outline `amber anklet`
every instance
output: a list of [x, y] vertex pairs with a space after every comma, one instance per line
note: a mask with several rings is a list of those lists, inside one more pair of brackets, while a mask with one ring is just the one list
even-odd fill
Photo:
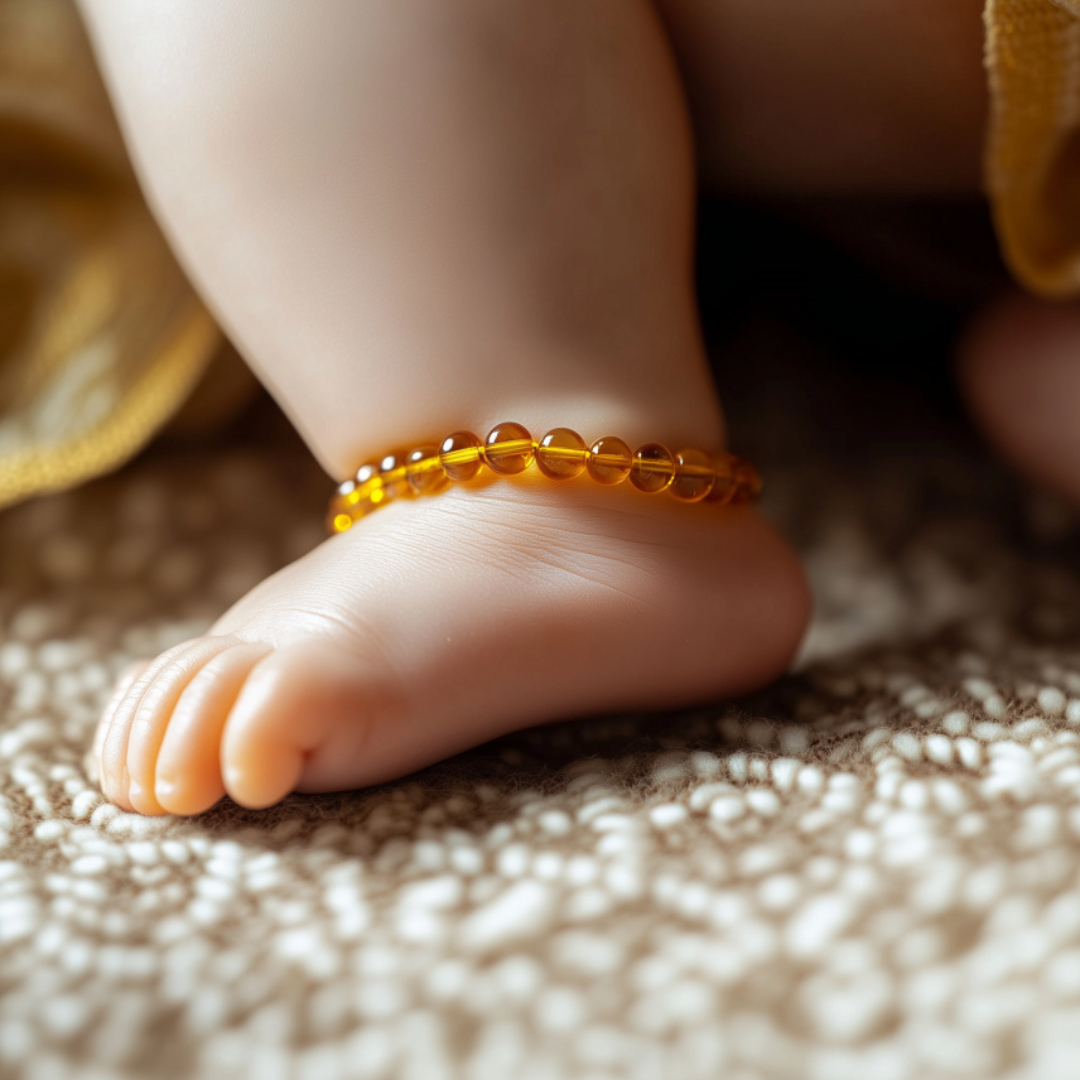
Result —
[[331, 501], [328, 523], [330, 533], [342, 533], [363, 517], [397, 498], [436, 494], [452, 483], [473, 480], [485, 466], [499, 476], [519, 475], [534, 464], [543, 475], [554, 480], [569, 480], [585, 472], [598, 484], [612, 486], [627, 480], [638, 490], [650, 494], [666, 491], [680, 502], [721, 504], [750, 502], [761, 492], [762, 482], [752, 463], [730, 454], [687, 449], [673, 453], [659, 443], [648, 443], [632, 451], [623, 440], [608, 435], [589, 446], [574, 430], [556, 427], [537, 442], [519, 423], [502, 423], [493, 428], [483, 440], [470, 431], [457, 431], [446, 437], [439, 446], [425, 445], [410, 451], [394, 451], [377, 462], [362, 465], [355, 477], [341, 484]]

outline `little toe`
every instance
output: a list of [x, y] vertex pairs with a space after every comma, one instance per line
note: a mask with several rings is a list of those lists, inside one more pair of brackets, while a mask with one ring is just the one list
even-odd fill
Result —
[[221, 739], [227, 717], [253, 667], [270, 651], [270, 646], [259, 643], [237, 644], [215, 656], [191, 679], [180, 695], [164, 733], [157, 756], [153, 790], [157, 803], [168, 813], [184, 815], [198, 814], [212, 807], [226, 793], [221, 773]]
[[102, 757], [105, 740], [114, 714], [136, 680], [149, 666], [149, 661], [137, 661], [127, 666], [120, 676], [96, 726], [91, 747], [84, 756], [83, 764], [89, 778], [94, 782], [100, 784], [103, 776]]
[[103, 792], [110, 802], [128, 811], [135, 809], [128, 798], [127, 752], [132, 720], [145, 691], [152, 683], [156, 675], [173, 658], [191, 645], [193, 641], [185, 641], [168, 650], [146, 664], [133, 680], [123, 682], [104, 711], [96, 739], [99, 749], [99, 782]]
[[[154, 776], [159, 749], [173, 711], [182, 692], [199, 671], [216, 656], [234, 644], [236, 639], [229, 637], [206, 637], [196, 640], [177, 652], [163, 665], [153, 665], [155, 673], [150, 682], [145, 686], [135, 707], [125, 712], [128, 727], [124, 763], [127, 790], [122, 792], [134, 810], [145, 815], [166, 813], [154, 796]], [[119, 710], [110, 727], [110, 737], [120, 718]]]

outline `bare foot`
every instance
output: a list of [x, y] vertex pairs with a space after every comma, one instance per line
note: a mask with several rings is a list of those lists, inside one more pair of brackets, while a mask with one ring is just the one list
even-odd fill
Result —
[[[332, 0], [264, 6], [256, 19], [242, 0], [160, 6], [120, 0], [82, 5], [153, 203], [193, 277], [330, 475], [342, 480], [408, 435], [519, 418], [539, 432], [561, 424], [588, 434], [711, 448], [723, 445], [723, 420], [704, 356], [693, 288], [693, 133], [663, 22], [649, 0], [506, 4], [498, 0], [427, 0], [412, 4], [342, 4]], [[199, 813], [226, 793], [250, 808], [271, 805], [293, 790], [324, 791], [381, 783], [519, 726], [614, 709], [670, 706], [751, 689], [782, 671], [806, 623], [807, 595], [794, 555], [752, 510], [680, 505], [667, 497], [522, 478], [388, 506], [259, 587], [204, 637], [157, 658], [118, 698], [100, 739], [103, 786], [110, 800], [145, 813]]]
[[503, 483], [392, 505], [265, 581], [222, 618], [208, 636], [177, 646], [154, 661], [122, 691], [102, 720], [99, 740], [104, 791], [114, 803], [147, 814], [195, 814], [227, 795], [249, 808], [270, 806], [294, 790], [318, 793], [385, 782], [521, 726], [604, 711], [669, 706], [748, 690], [779, 674], [790, 661], [807, 620], [808, 599], [800, 568], [790, 550], [752, 508], [716, 508], [570, 482], [555, 491], [544, 482]]
[[1015, 294], [1000, 300], [972, 324], [960, 349], [960, 381], [975, 416], [999, 450], [1026, 475], [1074, 500], [1080, 501], [1080, 427], [1077, 423], [1077, 410], [1080, 403], [1080, 308]]

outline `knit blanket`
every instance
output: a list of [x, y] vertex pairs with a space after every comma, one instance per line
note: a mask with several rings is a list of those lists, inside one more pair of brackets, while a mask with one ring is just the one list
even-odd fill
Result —
[[248, 812], [225, 802], [198, 819], [142, 818], [106, 804], [87, 776], [82, 759], [111, 682], [125, 664], [195, 634], [267, 572], [319, 542], [327, 482], [293, 445], [157, 452], [119, 476], [0, 515], [0, 1076], [13, 1080], [231, 1079], [608, 1080], [933, 1080], [939, 1078], [1062, 1080], [1078, 1076], [1080, 1045], [1080, 539], [1072, 512], [1013, 483], [960, 434], [942, 431], [844, 461], [799, 443], [739, 444], [766, 466], [766, 511], [802, 546], [814, 582], [818, 615], [796, 672], [756, 697], [666, 715], [596, 718], [543, 727], [500, 739], [399, 781], [348, 794], [292, 797], [269, 812]]

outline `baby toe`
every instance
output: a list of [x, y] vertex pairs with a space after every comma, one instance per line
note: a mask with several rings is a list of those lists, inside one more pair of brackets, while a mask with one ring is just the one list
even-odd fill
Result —
[[83, 759], [83, 764], [89, 778], [100, 785], [103, 775], [102, 756], [106, 739], [113, 716], [136, 680], [149, 666], [149, 661], [140, 661], [128, 665], [119, 678], [96, 726], [91, 747], [86, 753]]
[[[126, 711], [128, 729], [123, 770], [126, 777], [126, 790], [122, 793], [132, 808], [143, 814], [162, 814], [166, 812], [154, 796], [155, 769], [160, 746], [174, 709], [184, 689], [203, 667], [216, 656], [230, 647], [236, 639], [221, 637], [206, 637], [194, 641], [173, 653], [165, 664], [153, 665], [154, 675], [144, 687], [135, 708]], [[115, 727], [119, 718], [118, 714], [110, 727]], [[118, 786], [124, 786], [124, 776]]]
[[95, 738], [98, 755], [98, 778], [102, 791], [110, 802], [128, 811], [135, 809], [128, 798], [127, 754], [132, 722], [146, 689], [150, 686], [158, 672], [177, 654], [189, 646], [191, 642], [183, 642], [152, 661], [143, 663], [141, 670], [131, 679], [123, 678], [103, 714]]
[[222, 733], [229, 713], [253, 667], [270, 651], [270, 646], [258, 643], [243, 643], [229, 648], [215, 656], [194, 676], [181, 693], [163, 735], [157, 755], [153, 789], [157, 803], [168, 813], [187, 815], [201, 813], [211, 807], [226, 793], [220, 766]]
[[222, 741], [222, 772], [226, 790], [235, 801], [252, 809], [273, 805], [294, 790], [327, 791], [356, 786], [358, 782], [376, 782], [387, 777], [363, 778], [364, 747], [372, 730], [392, 711], [400, 720], [400, 710], [386, 709], [386, 672], [361, 662], [356, 656], [319, 643], [282, 648], [259, 663], [251, 673], [226, 723]]

